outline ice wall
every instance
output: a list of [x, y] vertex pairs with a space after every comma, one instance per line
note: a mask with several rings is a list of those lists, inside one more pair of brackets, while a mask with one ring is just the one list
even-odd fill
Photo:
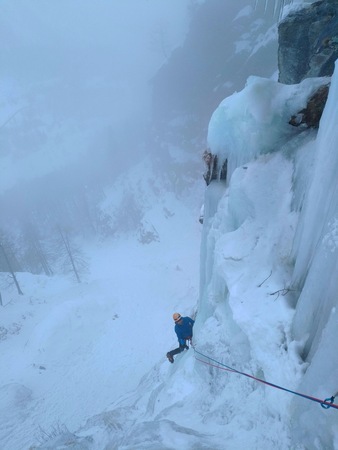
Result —
[[[213, 182], [208, 186], [205, 196], [205, 207], [201, 257], [201, 308], [205, 308], [208, 303], [206, 296], [214, 298], [226, 296], [227, 288], [226, 283], [219, 280], [215, 283], [215, 271], [214, 262], [216, 241], [219, 235], [236, 232], [248, 219], [256, 219], [255, 203], [259, 200], [245, 192], [238, 180], [241, 178], [239, 174], [260, 157], [280, 152], [293, 164], [295, 173], [299, 177], [299, 181], [293, 180], [294, 190], [293, 209], [300, 209], [303, 201], [303, 191], [312, 172], [303, 168], [296, 173], [296, 165], [308, 168], [314, 152], [308, 148], [313, 143], [314, 135], [310, 132], [304, 132], [288, 124], [289, 118], [307, 105], [307, 100], [320, 85], [327, 82], [326, 78], [307, 79], [297, 85], [284, 85], [272, 80], [255, 77], [250, 77], [245, 88], [222, 101], [211, 117], [208, 134], [208, 142], [212, 153], [218, 155], [220, 160], [228, 159], [228, 187], [221, 182]], [[254, 185], [260, 181], [253, 178], [251, 191], [256, 192], [256, 196], [262, 195], [267, 196], [267, 192], [261, 191]], [[304, 145], [303, 153], [296, 150]], [[223, 272], [221, 279], [227, 277]], [[270, 183], [276, 183], [276, 177]], [[288, 191], [293, 188], [290, 184]], [[236, 172], [236, 178], [232, 180]], [[215, 291], [217, 284], [217, 295]]]
[[[338, 318], [336, 310], [338, 299], [338, 180], [338, 153], [337, 149], [338, 135], [338, 72], [336, 63], [336, 68], [334, 73], [327, 103], [321, 121], [315, 145], [315, 157], [313, 175], [304, 203], [294, 245], [294, 252], [296, 259], [292, 283], [301, 290], [297, 305], [293, 328], [295, 339], [303, 342], [302, 356], [310, 364], [300, 388], [322, 397], [329, 397], [338, 391], [338, 355], [336, 348], [338, 337]], [[299, 438], [306, 441], [309, 448], [325, 448], [313, 446], [316, 438], [328, 448], [335, 448], [334, 439], [338, 440], [337, 413], [312, 407], [303, 409], [300, 401], [296, 401], [294, 417], [295, 433]], [[322, 425], [314, 431], [312, 427], [313, 421]]]
[[[338, 358], [334, 349], [338, 336], [336, 301], [338, 289], [337, 264], [338, 228], [338, 180], [337, 125], [338, 75], [334, 74], [328, 102], [321, 120], [319, 132], [291, 127], [288, 123], [291, 116], [306, 106], [307, 100], [319, 86], [329, 80], [319, 78], [307, 79], [299, 84], [286, 86], [273, 81], [254, 77], [250, 78], [245, 89], [224, 100], [212, 116], [209, 127], [208, 141], [212, 152], [222, 160], [228, 159], [229, 174], [227, 186], [220, 187], [220, 182], [213, 181], [207, 188], [205, 218], [202, 247], [200, 316], [206, 324], [208, 315], [218, 318], [222, 303], [226, 312], [221, 325], [240, 329], [243, 355], [237, 355], [236, 364], [250, 363], [256, 366], [266, 378], [298, 391], [324, 399], [338, 392]], [[322, 409], [318, 404], [296, 399], [278, 398], [278, 406], [273, 393], [266, 390], [263, 407], [283, 415], [285, 426], [283, 439], [287, 442], [289, 421], [292, 417], [292, 445], [304, 445], [306, 449], [338, 449], [338, 430], [336, 426], [337, 411]], [[283, 300], [271, 302], [268, 295], [284, 286], [290, 290]], [[313, 427], [314, 420], [321, 425], [320, 430]], [[207, 338], [200, 325], [204, 343]]]
[[298, 85], [283, 85], [271, 80], [255, 77], [250, 77], [244, 90], [237, 92], [223, 100], [212, 116], [209, 124], [208, 135], [208, 143], [213, 153], [218, 155], [221, 162], [228, 158], [228, 181], [236, 168], [254, 159], [259, 155], [279, 150], [294, 136], [298, 135], [299, 131], [287, 124], [292, 115], [305, 107], [307, 98], [323, 83], [323, 79], [307, 79]]

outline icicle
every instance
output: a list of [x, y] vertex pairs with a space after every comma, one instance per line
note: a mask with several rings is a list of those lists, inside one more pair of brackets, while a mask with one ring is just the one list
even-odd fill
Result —
[[[281, 2], [279, 12], [279, 21], [281, 20], [283, 16], [283, 12], [285, 5], [285, 0], [281, 0]], [[290, 3], [292, 3], [291, 1]]]
[[279, 6], [279, 1], [277, 0], [274, 1], [274, 6], [273, 17], [276, 17], [276, 13], [279, 8], [279, 12], [280, 11]]
[[265, 13], [266, 15], [268, 4], [268, 0], [265, 0], [264, 14]]

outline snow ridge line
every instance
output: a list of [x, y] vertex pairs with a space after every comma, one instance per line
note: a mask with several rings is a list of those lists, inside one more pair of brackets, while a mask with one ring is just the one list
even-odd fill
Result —
[[239, 374], [247, 377], [264, 384], [293, 394], [304, 398], [318, 403], [325, 409], [333, 408], [338, 410], [338, 405], [334, 403], [335, 396], [338, 395], [338, 393], [331, 397], [324, 400], [319, 399], [315, 397], [300, 393], [283, 387], [256, 377], [250, 374], [236, 370], [235, 368], [226, 365], [198, 351], [194, 345], [192, 345], [195, 353], [213, 362], [213, 363], [205, 361], [199, 358], [195, 354], [195, 359], [200, 362], [206, 365], [230, 372]]

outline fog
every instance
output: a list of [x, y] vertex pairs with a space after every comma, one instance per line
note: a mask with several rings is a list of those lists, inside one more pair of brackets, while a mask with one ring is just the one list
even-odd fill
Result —
[[[156, 173], [153, 178], [167, 178], [166, 190], [178, 193], [196, 180], [201, 180], [204, 168], [202, 158], [210, 116], [222, 99], [243, 88], [249, 74], [271, 77], [277, 70], [276, 20], [282, 0], [242, 0], [238, 2], [191, 0], [44, 0], [0, 0], [0, 36], [3, 46], [0, 58], [0, 167], [0, 243], [4, 242], [18, 258], [27, 261], [23, 254], [25, 247], [29, 247], [32, 236], [47, 247], [60, 226], [75, 237], [93, 235], [106, 238], [131, 223], [140, 228], [141, 209], [127, 184], [119, 199], [115, 191], [128, 177], [125, 172], [149, 155]], [[127, 220], [123, 214], [133, 202], [135, 215]], [[36, 273], [40, 269], [22, 263], [20, 270]], [[118, 227], [114, 222], [119, 213], [122, 218]], [[7, 265], [0, 262], [0, 270], [7, 270]]]
[[187, 10], [188, 0], [97, 0], [36, 0], [28, 2], [24, 0], [10, 0], [0, 2], [0, 37], [2, 44], [0, 81], [1, 91], [0, 114], [0, 161], [3, 172], [0, 179], [1, 211], [0, 226], [12, 227], [12, 220], [21, 221], [33, 212], [38, 215], [42, 208], [55, 210], [55, 204], [87, 190], [95, 191], [95, 195], [124, 169], [142, 155], [144, 148], [144, 138], [149, 118], [150, 90], [149, 81], [183, 39], [187, 28], [188, 18]]

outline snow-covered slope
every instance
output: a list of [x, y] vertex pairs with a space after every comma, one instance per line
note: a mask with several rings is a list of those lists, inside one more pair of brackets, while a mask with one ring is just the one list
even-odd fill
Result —
[[[0, 275], [2, 299], [0, 337], [1, 341], [0, 406], [0, 446], [2, 450], [21, 450], [48, 440], [55, 434], [63, 434], [66, 428], [76, 431], [92, 414], [99, 414], [123, 394], [137, 387], [141, 377], [161, 360], [166, 361], [165, 354], [176, 342], [171, 327], [173, 309], [180, 309], [182, 313], [193, 314], [198, 295], [199, 246], [201, 227], [198, 221], [200, 199], [203, 183], [194, 184], [189, 208], [172, 193], [163, 192], [155, 199], [161, 186], [146, 162], [124, 175], [125, 184], [118, 181], [111, 193], [107, 192], [106, 204], [101, 206], [107, 212], [116, 198], [124, 198], [126, 185], [134, 194], [134, 199], [144, 214], [144, 221], [133, 234], [131, 230], [116, 234], [115, 239], [84, 244], [90, 265], [87, 277], [81, 284], [74, 284], [73, 278], [36, 276], [29, 274], [17, 274], [24, 296], [19, 296], [13, 286], [8, 286], [8, 275]], [[156, 231], [156, 239], [150, 239], [145, 230]]]

